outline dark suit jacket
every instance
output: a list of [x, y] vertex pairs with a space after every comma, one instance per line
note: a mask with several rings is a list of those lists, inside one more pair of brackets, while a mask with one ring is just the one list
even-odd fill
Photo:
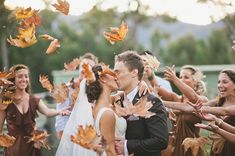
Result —
[[[147, 94], [147, 99], [153, 103], [152, 107], [149, 111], [156, 113], [155, 115], [150, 117], [151, 118], [145, 118], [139, 117], [139, 120], [128, 120], [127, 118], [127, 126], [126, 135], [127, 143], [127, 147], [129, 154], [133, 153], [137, 156], [161, 156], [161, 150], [165, 149], [167, 147], [168, 141], [168, 136], [167, 119], [165, 107], [163, 105], [160, 99], [159, 99], [155, 96], [151, 94]], [[134, 104], [138, 101], [139, 97], [138, 92], [132, 102]]]

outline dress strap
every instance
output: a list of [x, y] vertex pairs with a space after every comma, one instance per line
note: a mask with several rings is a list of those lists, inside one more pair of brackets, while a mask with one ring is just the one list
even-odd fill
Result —
[[105, 111], [112, 111], [113, 113], [113, 110], [112, 109], [107, 107], [104, 107], [100, 109], [95, 120], [95, 128], [97, 132], [98, 136], [99, 135], [101, 134], [100, 129], [100, 119]]

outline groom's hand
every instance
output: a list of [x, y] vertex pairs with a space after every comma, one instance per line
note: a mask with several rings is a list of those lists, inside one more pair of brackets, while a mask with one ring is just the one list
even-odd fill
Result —
[[116, 138], [115, 141], [115, 149], [117, 154], [119, 155], [123, 155], [124, 153], [124, 146], [125, 140], [124, 139], [120, 139]]

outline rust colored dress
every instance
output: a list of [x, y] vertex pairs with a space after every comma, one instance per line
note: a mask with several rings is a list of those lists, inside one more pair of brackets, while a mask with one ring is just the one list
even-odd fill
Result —
[[[192, 156], [192, 153], [190, 149], [184, 154], [184, 149], [182, 145], [183, 140], [188, 137], [194, 138], [199, 136], [200, 129], [195, 127], [194, 124], [202, 122], [200, 121], [202, 120], [193, 114], [191, 113], [184, 113], [182, 112], [177, 115], [175, 134], [175, 148], [173, 153], [172, 156]], [[199, 152], [198, 156], [203, 156], [203, 154]]]
[[29, 101], [29, 107], [28, 111], [24, 114], [21, 113], [18, 109], [15, 104], [13, 104], [9, 105], [7, 109], [5, 110], [6, 114], [6, 118], [7, 124], [8, 134], [15, 137], [16, 139], [15, 143], [11, 147], [7, 148], [4, 149], [4, 156], [42, 156], [40, 150], [35, 148], [34, 149], [33, 142], [27, 143], [29, 137], [33, 131], [36, 123], [34, 119], [38, 116], [36, 111], [38, 107], [39, 99], [33, 96], [30, 96]]
[[[232, 143], [228, 141], [225, 141], [225, 142], [222, 152], [219, 154], [215, 154], [212, 150], [210, 156], [234, 156], [235, 154], [235, 143]], [[235, 116], [229, 116], [225, 118], [224, 121], [225, 122], [233, 126], [235, 126]]]

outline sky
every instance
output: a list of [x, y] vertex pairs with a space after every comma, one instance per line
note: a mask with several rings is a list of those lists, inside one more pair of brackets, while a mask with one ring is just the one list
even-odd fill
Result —
[[[151, 16], [158, 14], [167, 14], [173, 17], [175, 17], [180, 21], [186, 23], [198, 25], [206, 25], [212, 22], [211, 18], [212, 16], [214, 21], [217, 21], [224, 17], [225, 13], [234, 13], [235, 9], [235, 0], [223, 0], [223, 2], [229, 2], [233, 5], [225, 9], [220, 8], [213, 5], [213, 3], [198, 3], [197, 0], [141, 0], [142, 4], [147, 5], [149, 8], [146, 14]], [[70, 4], [70, 10], [69, 14], [78, 16], [90, 10], [96, 4], [98, 0], [67, 0]], [[5, 5], [13, 8], [17, 6], [26, 7], [30, 6], [36, 9], [44, 9], [45, 7], [44, 3], [40, 0], [6, 0]], [[128, 8], [128, 0], [104, 0], [104, 3], [102, 3], [101, 8], [105, 10], [113, 7], [117, 7], [117, 10], [120, 12], [126, 11]], [[130, 8], [136, 10], [137, 4], [133, 1]], [[52, 5], [57, 0], [51, 0]], [[51, 8], [53, 11], [55, 9]]]

